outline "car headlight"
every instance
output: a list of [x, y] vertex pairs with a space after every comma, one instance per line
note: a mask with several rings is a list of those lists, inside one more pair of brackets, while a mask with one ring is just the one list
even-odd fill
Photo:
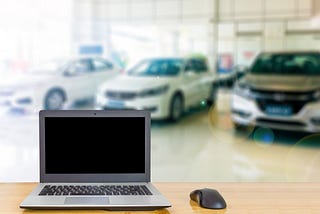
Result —
[[0, 95], [3, 96], [12, 96], [18, 93], [23, 93], [23, 92], [31, 90], [31, 87], [30, 87], [23, 85], [22, 86], [18, 85], [16, 86], [14, 86], [4, 87], [0, 89]]
[[233, 92], [234, 90], [234, 93], [240, 96], [246, 97], [249, 98], [251, 97], [251, 91], [249, 86], [244, 83], [237, 83], [235, 86]]
[[29, 91], [33, 91], [34, 89], [34, 87], [27, 85], [17, 85], [19, 86], [6, 87], [1, 89], [0, 92], [1, 95], [10, 96], [11, 96], [18, 93], [28, 93]]
[[163, 94], [167, 92], [169, 88], [169, 86], [167, 85], [163, 85], [165, 86], [162, 86], [154, 88], [144, 90], [138, 95], [141, 97], [155, 96]]
[[32, 102], [32, 98], [30, 97], [22, 97], [24, 98], [19, 98], [17, 101], [17, 103], [27, 105], [27, 104], [31, 104]]

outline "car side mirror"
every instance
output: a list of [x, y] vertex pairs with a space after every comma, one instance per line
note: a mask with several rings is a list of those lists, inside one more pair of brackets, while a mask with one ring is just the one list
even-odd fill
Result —
[[239, 70], [237, 70], [236, 74], [236, 78], [239, 79], [240, 79], [246, 75], [249, 71], [250, 68], [246, 66], [244, 67], [243, 67]]

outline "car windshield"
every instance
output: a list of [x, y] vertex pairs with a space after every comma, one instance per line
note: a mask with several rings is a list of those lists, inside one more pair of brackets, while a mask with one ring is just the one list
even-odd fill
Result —
[[320, 75], [320, 54], [312, 53], [299, 53], [297, 54], [261, 54], [254, 63], [250, 72], [254, 74], [280, 74], [299, 75], [303, 75], [307, 74], [314, 75]]
[[181, 59], [154, 59], [150, 60], [145, 60], [141, 62], [128, 71], [129, 76], [130, 75], [139, 76], [173, 76], [178, 75], [181, 69], [183, 64], [183, 60]]
[[53, 73], [63, 69], [68, 65], [68, 61], [66, 60], [50, 60], [52, 61], [47, 61], [39, 64], [33, 67], [30, 71], [30, 73], [37, 74], [44, 74]]

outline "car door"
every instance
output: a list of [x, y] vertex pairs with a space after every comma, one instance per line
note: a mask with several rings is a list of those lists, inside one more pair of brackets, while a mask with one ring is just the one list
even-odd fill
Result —
[[92, 60], [93, 70], [93, 76], [95, 83], [95, 88], [96, 92], [99, 86], [107, 80], [108, 80], [120, 74], [120, 68], [119, 68], [110, 61], [106, 59], [100, 58], [96, 58]]
[[185, 99], [185, 103], [186, 107], [193, 105], [197, 102], [198, 98], [198, 90], [197, 88], [199, 80], [199, 76], [196, 70], [196, 68], [193, 60], [190, 59], [186, 61], [185, 68], [184, 67], [182, 82], [183, 80], [183, 88]]
[[79, 59], [74, 61], [67, 67], [67, 68], [64, 73], [64, 84], [63, 84], [66, 91], [67, 97], [69, 101], [81, 100], [90, 99], [93, 95], [95, 91], [95, 81], [92, 74], [93, 74], [93, 67], [92, 63], [90, 59]]
[[197, 76], [197, 84], [196, 82], [197, 88], [197, 92], [198, 96], [197, 97], [199, 98], [198, 102], [202, 101], [207, 99], [211, 90], [213, 86], [214, 78], [213, 74], [210, 71], [209, 73], [209, 69], [205, 59], [194, 59], [193, 62]]

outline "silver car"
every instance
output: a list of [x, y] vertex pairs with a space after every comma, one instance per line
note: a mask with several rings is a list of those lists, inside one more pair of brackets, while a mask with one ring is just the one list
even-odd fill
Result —
[[2, 111], [34, 112], [37, 112], [41, 109], [53, 110], [64, 109], [67, 104], [71, 106], [76, 103], [93, 99], [99, 85], [106, 80], [114, 77], [120, 74], [121, 70], [114, 62], [108, 59], [97, 57], [79, 57], [63, 60], [53, 60], [45, 63], [20, 76], [12, 75], [11, 79], [0, 82], [0, 111], [6, 109]]
[[320, 52], [267, 52], [259, 54], [245, 76], [234, 85], [231, 104], [232, 108], [232, 117], [235, 127], [250, 126], [250, 125], [267, 127], [277, 129], [302, 131], [311, 132], [320, 132]]

